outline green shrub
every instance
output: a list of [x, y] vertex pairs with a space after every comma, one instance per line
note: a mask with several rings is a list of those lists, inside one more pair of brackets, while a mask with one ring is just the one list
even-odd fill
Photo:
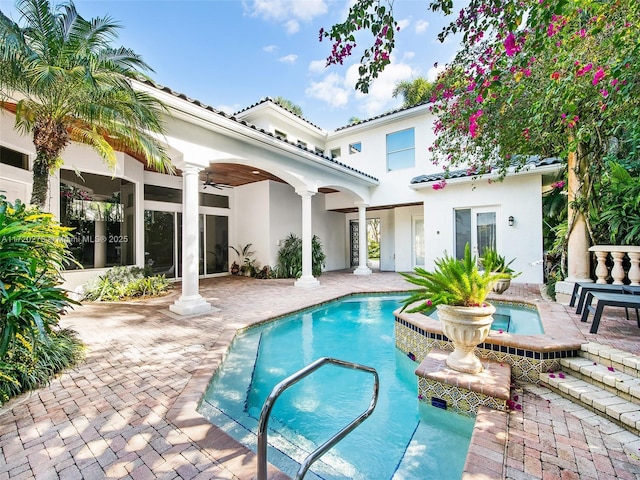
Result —
[[6, 403], [10, 398], [26, 391], [35, 389], [47, 385], [52, 377], [82, 361], [84, 357], [84, 346], [77, 337], [76, 332], [68, 329], [61, 329], [50, 334], [47, 342], [37, 342], [33, 344], [24, 337], [18, 334], [15, 341], [8, 350], [0, 364], [0, 405]]
[[41, 212], [37, 207], [27, 207], [18, 200], [13, 205], [0, 195], [0, 405], [16, 394], [45, 385], [52, 376], [80, 361], [84, 347], [72, 330], [60, 330], [58, 324], [62, 312], [76, 303], [66, 297], [66, 291], [59, 287], [63, 266], [74, 261], [67, 247], [67, 238], [71, 236], [68, 229], [60, 226], [50, 214]]
[[18, 200], [14, 206], [0, 195], [0, 362], [4, 359], [6, 353], [18, 336], [33, 346], [38, 342], [46, 342], [48, 337], [57, 326], [61, 312], [75, 303], [66, 296], [66, 291], [58, 286], [61, 280], [61, 272], [65, 263], [73, 261], [65, 240], [70, 236], [69, 229], [62, 227], [54, 220], [51, 214], [41, 212], [36, 206], [28, 208]]
[[[275, 271], [278, 278], [299, 278], [302, 273], [302, 240], [294, 234], [292, 232], [284, 241], [278, 252], [278, 263]], [[312, 239], [312, 274], [315, 276], [320, 276], [325, 265], [326, 259], [323, 249], [318, 237], [315, 234]]]
[[108, 270], [96, 280], [89, 283], [85, 288], [84, 300], [95, 301], [116, 301], [128, 298], [138, 298], [164, 295], [169, 289], [172, 283], [163, 275], [149, 276], [145, 276], [148, 272], [144, 268], [137, 267], [117, 266]]

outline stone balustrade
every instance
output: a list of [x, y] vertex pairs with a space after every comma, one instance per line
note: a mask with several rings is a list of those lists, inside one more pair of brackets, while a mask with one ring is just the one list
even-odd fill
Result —
[[[614, 245], [596, 245], [589, 248], [589, 252], [594, 252], [597, 260], [596, 273], [597, 278], [596, 283], [602, 284], [607, 283], [610, 276], [613, 280], [613, 284], [624, 284], [627, 277], [631, 285], [640, 285], [640, 246]], [[624, 269], [623, 262], [625, 255], [629, 258], [630, 264], [628, 271]], [[613, 264], [610, 272], [606, 264], [607, 258], [610, 254]]]

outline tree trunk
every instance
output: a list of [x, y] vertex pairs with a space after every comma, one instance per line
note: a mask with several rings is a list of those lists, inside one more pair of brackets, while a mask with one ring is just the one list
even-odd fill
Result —
[[33, 167], [33, 185], [31, 199], [31, 204], [36, 205], [44, 209], [47, 199], [49, 183], [49, 161], [40, 153], [36, 158]]
[[[567, 281], [577, 282], [590, 279], [590, 255], [588, 249], [590, 245], [590, 239], [584, 214], [580, 207], [576, 207], [575, 202], [585, 206], [586, 196], [583, 190], [589, 183], [585, 181], [588, 174], [588, 166], [579, 144], [568, 155], [568, 233], [567, 256]], [[569, 138], [569, 145], [575, 142], [574, 138], [570, 133]]]

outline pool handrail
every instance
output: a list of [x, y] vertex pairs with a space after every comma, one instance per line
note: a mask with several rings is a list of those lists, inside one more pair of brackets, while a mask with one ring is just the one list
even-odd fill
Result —
[[301, 464], [294, 480], [301, 480], [313, 463], [371, 415], [376, 407], [379, 391], [379, 377], [377, 372], [374, 368], [355, 363], [329, 357], [321, 357], [278, 383], [266, 399], [261, 411], [258, 427], [257, 450], [257, 480], [267, 480], [267, 427], [271, 411], [277, 399], [283, 391], [326, 364], [333, 364], [339, 367], [364, 371], [370, 373], [374, 376], [374, 381], [372, 399], [367, 409], [354, 420], [311, 453], [306, 458]]

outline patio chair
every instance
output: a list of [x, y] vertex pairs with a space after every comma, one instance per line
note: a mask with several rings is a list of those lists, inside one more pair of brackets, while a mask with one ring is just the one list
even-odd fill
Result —
[[[627, 321], [629, 318], [628, 308], [634, 308], [636, 312], [637, 322], [638, 327], [640, 327], [640, 295], [634, 295], [635, 291], [628, 291], [628, 293], [608, 293], [593, 291], [588, 292], [585, 300], [581, 318], [581, 322], [587, 322], [588, 316], [590, 312], [594, 313], [592, 325], [590, 329], [590, 333], [597, 333], [602, 313], [605, 306], [616, 306], [625, 308]], [[594, 298], [596, 301], [595, 305], [591, 305]], [[639, 293], [640, 293], [640, 287], [636, 287]]]
[[603, 284], [599, 284], [591, 282], [575, 282], [573, 291], [569, 306], [573, 306], [577, 303], [576, 314], [581, 314], [587, 293], [593, 291], [611, 293], [625, 293], [623, 290], [623, 285]]

